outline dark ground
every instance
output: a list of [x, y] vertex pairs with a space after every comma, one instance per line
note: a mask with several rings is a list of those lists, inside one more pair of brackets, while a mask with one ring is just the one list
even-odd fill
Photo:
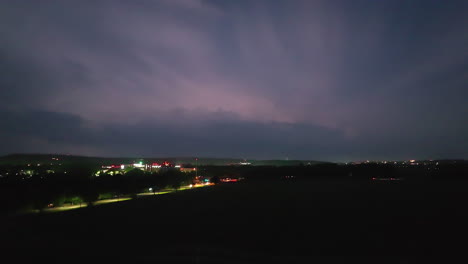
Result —
[[13, 258], [18, 262], [36, 263], [40, 259], [66, 263], [142, 263], [302, 263], [316, 260], [316, 263], [338, 263], [354, 261], [373, 263], [408, 263], [447, 262], [447, 258], [455, 259], [464, 256], [468, 238], [467, 183], [462, 181], [406, 182], [380, 182], [337, 180], [302, 180], [294, 182], [281, 181], [228, 183], [208, 188], [202, 188], [161, 196], [139, 198], [135, 200], [64, 212], [4, 218], [1, 227], [1, 242], [2, 259]]

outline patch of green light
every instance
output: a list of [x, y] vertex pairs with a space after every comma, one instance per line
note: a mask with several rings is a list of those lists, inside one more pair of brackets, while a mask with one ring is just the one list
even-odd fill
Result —
[[95, 202], [94, 205], [98, 205], [111, 203], [115, 202], [126, 201], [132, 199], [128, 197], [121, 197], [123, 198], [118, 198], [110, 199], [100, 200]]
[[80, 205], [66, 206], [56, 207], [44, 209], [44, 212], [55, 212], [66, 211], [81, 208], [86, 207], [86, 204], [82, 203], [84, 204]]

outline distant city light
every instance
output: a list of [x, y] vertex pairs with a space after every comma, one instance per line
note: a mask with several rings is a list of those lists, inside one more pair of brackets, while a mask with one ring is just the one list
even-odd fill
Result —
[[140, 163], [137, 163], [133, 164], [134, 167], [141, 168], [145, 166]]

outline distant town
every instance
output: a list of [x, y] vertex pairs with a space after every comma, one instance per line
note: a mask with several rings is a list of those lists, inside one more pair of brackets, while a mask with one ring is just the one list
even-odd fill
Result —
[[17, 154], [0, 157], [0, 178], [4, 178], [10, 176], [17, 176], [23, 179], [31, 178], [35, 175], [62, 173], [66, 174], [78, 166], [84, 166], [92, 168], [92, 175], [96, 177], [104, 175], [123, 175], [130, 171], [137, 169], [147, 173], [157, 173], [168, 169], [175, 170], [185, 173], [193, 173], [197, 176], [204, 177], [199, 172], [199, 166], [226, 166], [230, 167], [243, 166], [311, 166], [323, 164], [334, 164], [338, 166], [381, 165], [390, 166], [394, 168], [423, 168], [429, 171], [439, 169], [439, 165], [468, 164], [467, 160], [416, 160], [414, 159], [402, 161], [376, 161], [370, 160], [349, 162], [345, 163], [335, 163], [315, 161], [287, 160], [255, 160], [235, 159], [183, 158], [153, 159], [98, 158], [66, 155], [55, 155], [47, 154], [43, 155]]

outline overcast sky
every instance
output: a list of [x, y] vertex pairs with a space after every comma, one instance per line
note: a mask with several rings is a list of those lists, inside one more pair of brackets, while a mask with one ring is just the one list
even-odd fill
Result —
[[189, 0], [115, 1], [5, 1], [0, 2], [0, 155], [20, 152], [73, 154], [97, 156], [142, 156], [147, 157], [180, 156], [298, 159], [338, 161], [387, 159], [394, 160], [411, 159], [468, 158], [468, 8], [468, 1], [395, 1], [328, 0], [324, 1]]

